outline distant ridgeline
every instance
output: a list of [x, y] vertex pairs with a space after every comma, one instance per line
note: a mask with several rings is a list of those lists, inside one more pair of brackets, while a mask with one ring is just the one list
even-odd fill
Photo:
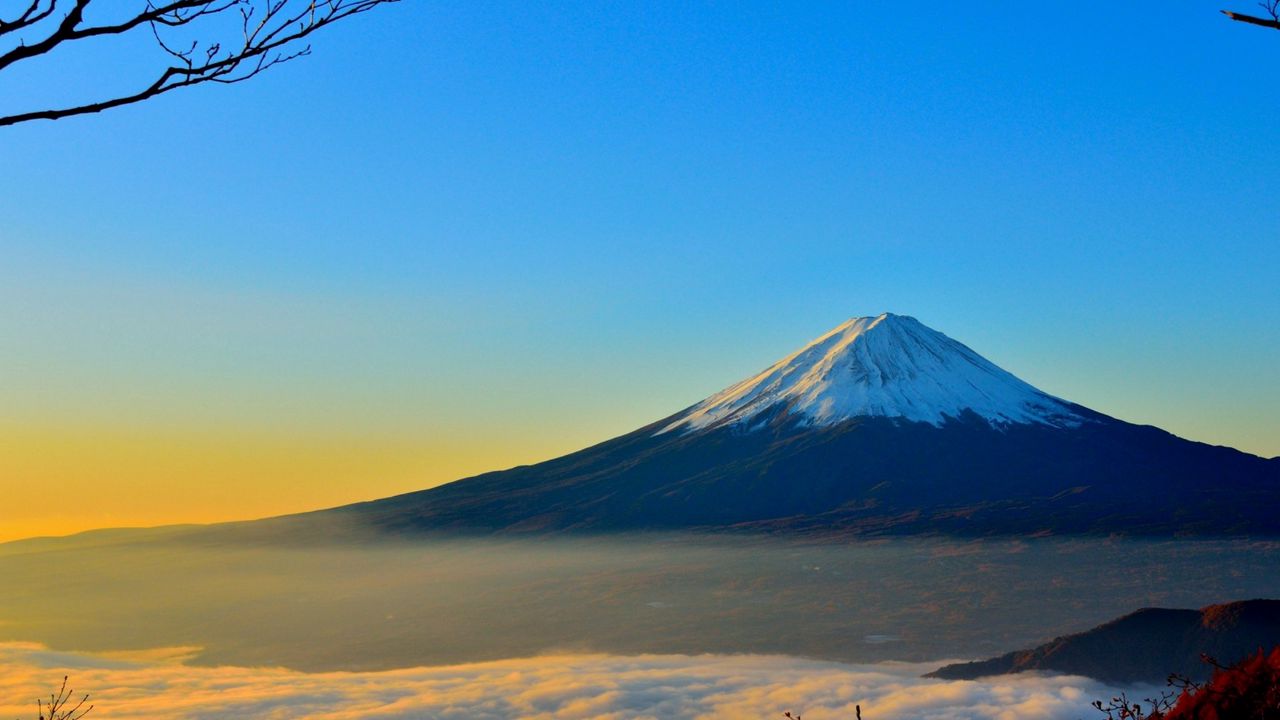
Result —
[[761, 372], [685, 410], [620, 437], [553, 460], [464, 479], [437, 488], [325, 512], [379, 533], [501, 534], [692, 529], [801, 533], [822, 536], [927, 533], [973, 536], [1015, 534], [1227, 535], [1280, 533], [1280, 460], [1185, 440], [1154, 427], [1130, 424], [1040, 391], [986, 360], [968, 347], [908, 317], [888, 314], [849, 320]]
[[1208, 606], [1200, 610], [1145, 608], [1082, 633], [1061, 637], [1034, 648], [1010, 653], [984, 661], [947, 665], [927, 676], [942, 679], [970, 679], [1035, 670], [1079, 675], [1116, 683], [1141, 682], [1162, 683], [1172, 672], [1196, 680], [1207, 680], [1213, 667], [1201, 659], [1204, 653], [1223, 665], [1233, 664], [1259, 651], [1280, 646], [1280, 601], [1260, 599]]

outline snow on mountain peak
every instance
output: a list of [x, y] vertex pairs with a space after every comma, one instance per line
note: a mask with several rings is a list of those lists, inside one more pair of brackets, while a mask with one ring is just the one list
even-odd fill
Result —
[[970, 410], [994, 425], [1033, 423], [1062, 427], [1078, 426], [1083, 420], [1066, 402], [1044, 393], [1000, 368], [964, 345], [910, 317], [887, 313], [876, 316], [850, 319], [755, 376], [731, 386], [688, 409], [678, 419], [658, 431], [689, 430], [744, 423], [767, 411], [779, 410], [808, 424], [827, 425], [862, 416], [880, 416], [939, 425]]

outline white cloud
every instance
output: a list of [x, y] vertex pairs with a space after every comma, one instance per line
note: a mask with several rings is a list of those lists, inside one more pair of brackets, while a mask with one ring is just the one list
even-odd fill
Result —
[[784, 710], [802, 713], [806, 720], [853, 718], [854, 704], [861, 704], [866, 720], [948, 720], [966, 718], [1076, 720], [1090, 716], [1092, 699], [1109, 697], [1113, 691], [1087, 679], [1065, 676], [1011, 676], [980, 682], [926, 680], [919, 677], [937, 664], [850, 665], [777, 656], [565, 655], [377, 672], [300, 673], [292, 670], [233, 667], [204, 668], [181, 664], [190, 647], [111, 656], [58, 652], [31, 643], [0, 643], [0, 718], [34, 717], [34, 699], [68, 673], [76, 690], [89, 691], [96, 706], [91, 717], [148, 720], [187, 718], [198, 720], [352, 720], [463, 719], [595, 720], [779, 718]]

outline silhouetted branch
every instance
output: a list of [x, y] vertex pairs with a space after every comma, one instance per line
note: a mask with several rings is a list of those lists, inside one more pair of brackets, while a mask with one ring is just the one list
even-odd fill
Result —
[[74, 697], [74, 692], [67, 687], [68, 677], [64, 676], [61, 686], [56, 693], [51, 693], [48, 705], [38, 698], [39, 720], [80, 720], [93, 709], [93, 705], [84, 707], [90, 695], [86, 694], [75, 704], [70, 704]]
[[[55, 119], [91, 113], [134, 103], [180, 88], [208, 82], [231, 84], [247, 80], [271, 67], [310, 54], [310, 47], [299, 42], [319, 29], [343, 19], [398, 0], [169, 0], [165, 2], [148, 1], [128, 18], [106, 23], [86, 23], [85, 16], [91, 5], [106, 7], [106, 0], [32, 0], [8, 19], [0, 19], [0, 40], [8, 40], [8, 47], [0, 46], [0, 72], [18, 62], [50, 54], [66, 43], [93, 37], [123, 35], [147, 25], [158, 48], [171, 60], [151, 83], [134, 92], [67, 107], [0, 116], [0, 127], [40, 119]], [[232, 10], [241, 16], [236, 39], [184, 40], [179, 44], [165, 36], [176, 28], [188, 28]], [[14, 34], [24, 31], [36, 35], [33, 43]], [[58, 20], [59, 9], [66, 11]]]
[[1280, 0], [1265, 0], [1259, 4], [1269, 17], [1260, 17], [1223, 10], [1222, 13], [1231, 19], [1240, 22], [1276, 29], [1280, 29]]

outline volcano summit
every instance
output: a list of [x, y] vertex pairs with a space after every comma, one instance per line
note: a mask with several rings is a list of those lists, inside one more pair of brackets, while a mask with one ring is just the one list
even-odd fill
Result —
[[888, 417], [940, 426], [948, 419], [972, 413], [994, 424], [1037, 423], [1060, 427], [1076, 426], [1083, 420], [1067, 403], [1042, 392], [1014, 377], [963, 345], [910, 317], [889, 314], [851, 319], [757, 375], [712, 396], [684, 413], [664, 430], [706, 428], [747, 422], [781, 407], [807, 425], [830, 425], [860, 417]]
[[669, 417], [622, 436], [557, 459], [473, 477], [428, 490], [327, 511], [382, 533], [527, 533], [689, 529], [726, 529], [830, 535], [926, 533], [985, 535], [1037, 533], [1163, 535], [1277, 534], [1280, 530], [1280, 461], [1182, 439], [1157, 428], [1130, 424], [1037, 390], [962, 344], [910, 317], [887, 314], [851, 319], [761, 372]]

